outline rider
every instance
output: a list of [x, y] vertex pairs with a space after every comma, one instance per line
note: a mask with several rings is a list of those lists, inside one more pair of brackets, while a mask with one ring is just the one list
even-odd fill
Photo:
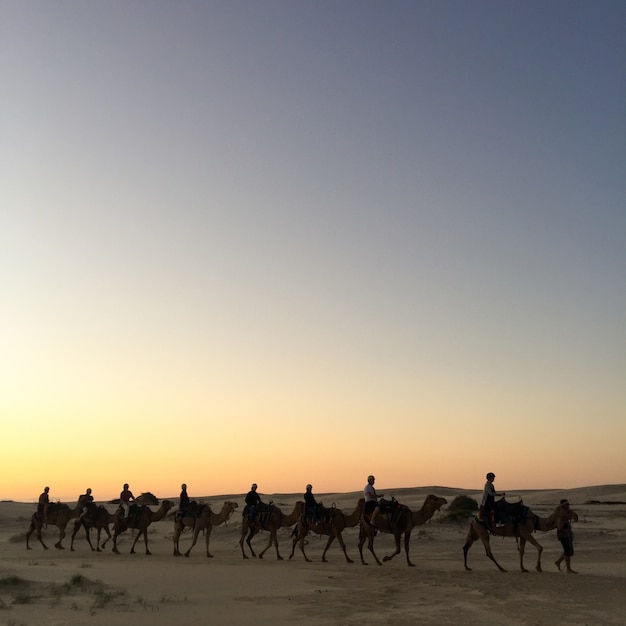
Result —
[[179, 501], [179, 511], [182, 516], [188, 509], [190, 504], [190, 499], [187, 493], [187, 485], [182, 483], [181, 487], [181, 491]]
[[312, 485], [307, 483], [306, 487], [306, 491], [304, 495], [306, 517], [310, 518], [315, 525], [319, 520], [319, 512], [320, 506], [317, 502], [315, 497], [312, 493]]
[[82, 509], [77, 519], [77, 522], [80, 522], [84, 516], [88, 513], [90, 505], [93, 503], [94, 499], [91, 494], [92, 492], [91, 488], [87, 488], [86, 493], [79, 496], [78, 501], [78, 505], [82, 505]]
[[487, 481], [485, 484], [481, 504], [481, 509], [492, 533], [495, 531], [495, 497], [505, 496], [505, 492], [497, 492], [493, 483], [495, 476], [494, 472], [489, 472], [486, 476]]
[[47, 513], [49, 502], [49, 486], [46, 486], [41, 494], [40, 494], [38, 502], [37, 511], [40, 520], [42, 524], [47, 524]]
[[364, 489], [364, 496], [365, 500], [364, 511], [365, 515], [370, 515], [370, 525], [376, 527], [375, 520], [380, 510], [378, 499], [382, 497], [383, 493], [378, 495], [374, 487], [375, 477], [371, 475], [367, 478], [367, 483]]
[[120, 506], [123, 510], [124, 514], [122, 519], [127, 519], [129, 515], [130, 501], [135, 499], [132, 493], [129, 489], [129, 486], [126, 482], [123, 486], [123, 490], [120, 494]]
[[251, 525], [254, 523], [258, 508], [262, 504], [261, 499], [257, 491], [257, 484], [253, 483], [251, 486], [251, 490], [246, 494], [245, 503], [247, 507], [249, 524]]

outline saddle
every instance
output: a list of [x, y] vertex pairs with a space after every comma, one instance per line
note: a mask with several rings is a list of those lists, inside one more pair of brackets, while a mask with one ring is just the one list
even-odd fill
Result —
[[200, 505], [196, 500], [191, 501], [185, 509], [181, 509], [177, 512], [176, 517], [178, 519], [185, 517], [192, 517], [196, 518], [199, 517], [205, 505]]
[[118, 515], [118, 520], [123, 524], [127, 526], [131, 523], [135, 523], [139, 518], [143, 509], [143, 505], [133, 503], [129, 506], [129, 510], [128, 517], [124, 519], [124, 509], [120, 506], [117, 511]]
[[393, 496], [391, 501], [383, 499], [379, 500], [380, 513], [386, 517], [391, 527], [397, 524], [403, 517], [405, 513], [409, 510], [407, 506], [399, 503]]
[[269, 503], [261, 503], [256, 506], [255, 516], [253, 520], [250, 520], [250, 507], [247, 505], [245, 506], [242, 514], [243, 518], [247, 518], [250, 524], [254, 523], [256, 525], [262, 526], [266, 525], [272, 513], [276, 508], [272, 502]]
[[330, 508], [325, 507], [321, 502], [315, 507], [306, 507], [304, 514], [304, 522], [314, 524], [322, 524], [322, 525], [330, 523], [336, 511], [336, 507], [334, 503]]
[[502, 498], [496, 502], [496, 506], [494, 511], [497, 522], [504, 524], [521, 524], [525, 523], [529, 511], [529, 507], [526, 507], [521, 500], [516, 503], [511, 503]]

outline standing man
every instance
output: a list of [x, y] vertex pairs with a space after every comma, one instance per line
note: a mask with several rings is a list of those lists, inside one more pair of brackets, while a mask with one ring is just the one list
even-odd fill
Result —
[[375, 520], [380, 510], [378, 499], [384, 495], [377, 493], [374, 487], [375, 477], [372, 475], [368, 476], [367, 483], [364, 489], [364, 496], [365, 500], [364, 511], [365, 515], [370, 515], [370, 525], [376, 528]]
[[562, 513], [557, 520], [557, 538], [560, 542], [563, 548], [563, 552], [559, 558], [555, 561], [556, 565], [560, 572], [562, 560], [565, 560], [567, 573], [578, 573], [571, 568], [571, 558], [574, 554], [573, 537], [573, 532], [571, 526], [571, 520], [577, 521], [578, 517], [576, 513], [569, 508], [569, 503], [567, 499], [562, 499], [560, 502]]
[[130, 501], [135, 499], [132, 493], [129, 489], [129, 484], [123, 484], [123, 490], [120, 494], [120, 505], [124, 512], [123, 519], [127, 519], [129, 514]]
[[38, 516], [42, 524], [47, 524], [47, 513], [49, 502], [49, 486], [46, 486], [43, 492], [39, 495], [37, 510]]

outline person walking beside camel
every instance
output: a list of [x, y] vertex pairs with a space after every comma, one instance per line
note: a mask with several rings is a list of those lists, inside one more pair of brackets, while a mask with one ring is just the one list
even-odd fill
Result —
[[493, 472], [489, 472], [486, 476], [486, 481], [481, 502], [481, 508], [491, 532], [495, 532], [495, 498], [500, 496], [504, 497], [506, 493], [502, 492], [500, 493], [496, 491], [493, 482], [495, 479], [495, 475]]
[[571, 524], [571, 520], [577, 520], [577, 516], [569, 507], [569, 503], [567, 499], [563, 499], [559, 502], [564, 513], [557, 520], [557, 538], [560, 542], [563, 548], [563, 552], [559, 558], [554, 562], [560, 572], [562, 560], [565, 560], [567, 573], [578, 573], [571, 568], [571, 558], [574, 554], [573, 535]]
[[135, 499], [133, 494], [129, 489], [129, 484], [123, 484], [123, 490], [120, 494], [120, 506], [124, 512], [123, 519], [128, 519], [130, 506], [130, 501]]
[[377, 493], [374, 487], [375, 477], [371, 474], [366, 481], [368, 481], [364, 489], [364, 496], [365, 500], [364, 511], [364, 515], [370, 515], [370, 525], [376, 527], [375, 520], [380, 510], [378, 499], [384, 495]]

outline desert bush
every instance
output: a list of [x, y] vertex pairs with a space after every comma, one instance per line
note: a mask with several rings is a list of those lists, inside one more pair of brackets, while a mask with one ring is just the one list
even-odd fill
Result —
[[9, 588], [27, 584], [29, 582], [15, 575], [7, 575], [0, 579], [0, 588]]
[[136, 503], [144, 505], [159, 506], [159, 499], [150, 492], [141, 493], [136, 499]]
[[464, 495], [460, 495], [455, 498], [449, 506], [446, 519], [452, 521], [462, 521], [475, 514], [479, 508], [477, 501], [473, 498]]

